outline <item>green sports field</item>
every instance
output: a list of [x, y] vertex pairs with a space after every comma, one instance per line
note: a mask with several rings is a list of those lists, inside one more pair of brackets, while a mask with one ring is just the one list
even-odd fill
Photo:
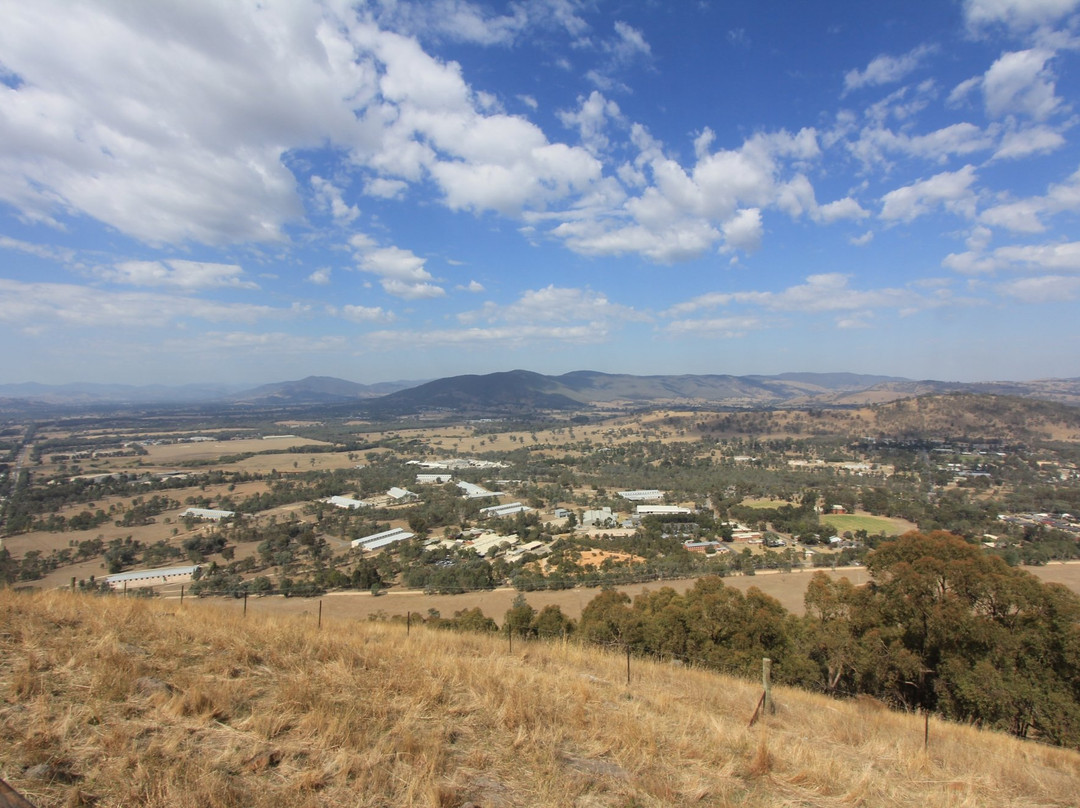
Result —
[[821, 515], [821, 522], [835, 528], [839, 534], [849, 531], [853, 533], [859, 530], [865, 530], [871, 534], [898, 535], [916, 529], [915, 525], [905, 520], [893, 518], [854, 514], [843, 514], [839, 515]]

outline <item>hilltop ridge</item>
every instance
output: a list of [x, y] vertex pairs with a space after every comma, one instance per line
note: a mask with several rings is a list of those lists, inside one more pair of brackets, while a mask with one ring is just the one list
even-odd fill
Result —
[[929, 749], [924, 750], [923, 718], [778, 687], [778, 712], [751, 728], [748, 724], [761, 684], [635, 658], [627, 684], [627, 657], [563, 642], [515, 642], [512, 651], [498, 635], [460, 634], [395, 623], [328, 623], [319, 630], [314, 614], [293, 618], [239, 617], [206, 603], [3, 592], [0, 596], [0, 775], [40, 806], [58, 804], [175, 806], [218, 805], [312, 805], [481, 806], [771, 805], [837, 806], [994, 804], [999, 806], [1074, 805], [1080, 754], [931, 720]]

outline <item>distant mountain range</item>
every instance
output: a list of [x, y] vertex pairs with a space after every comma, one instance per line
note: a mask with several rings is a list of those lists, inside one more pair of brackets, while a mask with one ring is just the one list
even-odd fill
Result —
[[671, 405], [694, 406], [772, 407], [858, 406], [929, 394], [964, 392], [1031, 397], [1080, 406], [1080, 379], [1058, 379], [1027, 382], [957, 383], [849, 373], [786, 373], [775, 375], [664, 375], [642, 376], [579, 371], [553, 376], [521, 370], [481, 375], [462, 375], [425, 382], [404, 381], [365, 385], [331, 377], [311, 377], [247, 389], [229, 385], [143, 386], [72, 384], [55, 386], [35, 384], [0, 385], [0, 403], [21, 409], [36, 403], [59, 406], [182, 404], [202, 403], [235, 406], [272, 406], [353, 405], [376, 416], [438, 411], [473, 413], [524, 413], [548, 410], [577, 410], [598, 407]]

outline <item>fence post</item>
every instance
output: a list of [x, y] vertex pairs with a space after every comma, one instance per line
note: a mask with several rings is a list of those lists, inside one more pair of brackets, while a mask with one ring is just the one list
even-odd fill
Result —
[[407, 618], [406, 622], [407, 628], [407, 636], [411, 633], [411, 611], [407, 609]]
[[320, 598], [319, 602], [318, 613], [318, 627], [321, 631], [322, 615], [322, 601]]
[[181, 585], [180, 596], [180, 605], [182, 606], [183, 604], [185, 589], [184, 585]]
[[771, 713], [775, 713], [775, 706], [772, 699], [771, 688], [771, 674], [772, 660], [769, 658], [763, 658], [762, 663], [762, 677], [764, 692], [764, 697], [763, 708], [765, 712]]
[[247, 617], [246, 616], [247, 612], [247, 603], [248, 595], [245, 590], [243, 600], [243, 616]]
[[928, 750], [929, 732], [929, 711], [924, 707], [924, 751]]
[[629, 688], [631, 681], [631, 649], [629, 644], [627, 644], [626, 648], [627, 662], [626, 660], [627, 680], [627, 685]]

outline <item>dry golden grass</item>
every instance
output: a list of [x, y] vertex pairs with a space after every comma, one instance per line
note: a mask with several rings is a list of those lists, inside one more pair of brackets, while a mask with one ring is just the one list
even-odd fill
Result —
[[522, 643], [509, 652], [504, 639], [416, 629], [406, 637], [403, 625], [327, 621], [319, 632], [311, 619], [240, 617], [205, 603], [184, 604], [82, 597], [57, 593], [26, 595], [0, 591], [0, 775], [38, 805], [236, 806], [590, 806], [1032, 806], [1075, 806], [1080, 754], [932, 721], [930, 751], [924, 751], [921, 719], [783, 689], [777, 691], [779, 711], [751, 729], [746, 725], [760, 691], [756, 684], [635, 659], [628, 687], [624, 657], [566, 644]]

